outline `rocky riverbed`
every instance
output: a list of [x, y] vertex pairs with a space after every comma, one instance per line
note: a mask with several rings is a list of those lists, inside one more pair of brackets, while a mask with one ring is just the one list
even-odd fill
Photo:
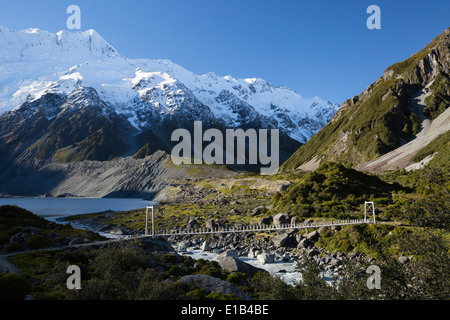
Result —
[[[167, 239], [179, 253], [191, 255], [197, 258], [206, 258], [220, 261], [228, 257], [240, 260], [262, 269], [269, 271], [271, 274], [279, 276], [287, 282], [291, 284], [301, 280], [301, 272], [305, 265], [306, 259], [313, 261], [321, 270], [324, 278], [330, 280], [337, 275], [347, 259], [360, 263], [369, 262], [371, 258], [362, 253], [350, 253], [346, 255], [342, 252], [330, 252], [314, 244], [324, 230], [320, 229], [303, 234], [297, 230], [283, 231], [273, 234], [261, 236], [256, 233], [234, 233], [203, 236], [172, 236]], [[241, 269], [237, 265], [234, 272], [246, 272], [245, 266]], [[339, 232], [339, 228], [334, 228], [334, 232]]]

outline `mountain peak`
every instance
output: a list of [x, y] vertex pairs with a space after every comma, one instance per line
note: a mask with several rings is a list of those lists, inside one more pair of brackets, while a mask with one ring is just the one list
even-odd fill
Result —
[[83, 57], [104, 55], [110, 57], [119, 55], [116, 49], [114, 48], [94, 30], [80, 31], [71, 31], [63, 30], [54, 34], [37, 28], [32, 28], [16, 31], [11, 30], [5, 26], [0, 26], [0, 62], [2, 61], [20, 58], [21, 59], [32, 59], [36, 60], [53, 58], [56, 59], [72, 58], [71, 56], [79, 56]]
[[68, 95], [73, 91], [81, 87], [94, 88], [103, 101], [117, 110], [118, 113], [125, 115], [133, 126], [139, 129], [145, 125], [148, 119], [142, 116], [143, 109], [153, 109], [152, 113], [163, 113], [168, 110], [183, 110], [190, 112], [197, 106], [205, 106], [208, 110], [205, 114], [213, 113], [224, 125], [235, 126], [246, 126], [257, 118], [259, 123], [271, 123], [273, 127], [283, 128], [290, 137], [300, 142], [305, 142], [332, 117], [339, 107], [318, 98], [306, 99], [293, 90], [277, 86], [259, 78], [250, 78], [238, 79], [231, 76], [222, 77], [212, 72], [202, 75], [197, 75], [166, 59], [155, 60], [147, 59], [127, 59], [122, 56], [103, 38], [95, 30], [73, 31], [62, 30], [55, 34], [35, 28], [18, 31], [11, 31], [4, 26], [0, 30], [0, 65], [3, 69], [0, 78], [0, 111], [15, 110], [27, 101], [35, 101], [49, 93]]

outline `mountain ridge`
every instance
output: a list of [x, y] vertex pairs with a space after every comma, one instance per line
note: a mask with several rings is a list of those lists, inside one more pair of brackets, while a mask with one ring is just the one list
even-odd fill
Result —
[[[354, 167], [374, 160], [415, 139], [423, 127], [423, 121], [436, 119], [447, 109], [450, 101], [450, 27], [441, 34], [431, 41], [425, 48], [403, 61], [388, 67], [383, 74], [362, 93], [344, 102], [339, 110], [324, 127], [285, 162], [282, 167], [285, 171], [298, 169], [312, 170], [318, 167], [320, 161], [335, 161]], [[415, 102], [418, 96], [427, 93], [424, 101], [419, 105]]]
[[[277, 86], [257, 78], [236, 79], [231, 76], [220, 77], [213, 73], [197, 75], [168, 60], [130, 59], [124, 57], [94, 30], [70, 32], [62, 31], [55, 34], [37, 29], [14, 31], [0, 26], [0, 136], [0, 193], [9, 194], [13, 191], [22, 195], [39, 195], [39, 191], [57, 196], [62, 193], [87, 196], [76, 184], [82, 168], [91, 168], [86, 161], [95, 161], [95, 179], [88, 179], [90, 184], [103, 177], [99, 163], [104, 163], [104, 170], [111, 170], [109, 162], [122, 161], [133, 164], [125, 168], [132, 168], [147, 159], [144, 163], [162, 175], [161, 162], [154, 157], [161, 152], [167, 155], [176, 144], [170, 140], [172, 132], [180, 127], [192, 132], [194, 121], [202, 121], [204, 130], [215, 128], [223, 132], [227, 129], [280, 129], [280, 161], [284, 161], [328, 121], [340, 106], [317, 98], [304, 98], [292, 89]], [[137, 178], [135, 191], [127, 178], [121, 178], [108, 193], [121, 192], [140, 194], [155, 190], [164, 183], [158, 177], [152, 176], [156, 183], [141, 183], [146, 177]], [[25, 181], [36, 181], [36, 177], [42, 179], [49, 178], [53, 185], [46, 182], [20, 190]], [[91, 195], [105, 196], [104, 192], [85, 186]], [[253, 170], [253, 167], [236, 165], [233, 169]]]
[[[177, 91], [182, 90], [210, 108], [218, 120], [223, 119], [223, 123], [239, 126], [244, 122], [239, 117], [239, 109], [246, 109], [256, 113], [260, 116], [269, 118], [292, 138], [302, 143], [306, 142], [319, 128], [325, 124], [338, 109], [338, 105], [316, 98], [304, 98], [291, 89], [274, 85], [258, 78], [236, 79], [230, 76], [220, 77], [211, 72], [204, 75], [197, 75], [167, 60], [129, 59], [122, 56], [97, 33], [93, 30], [78, 32], [61, 31], [55, 34], [36, 29], [12, 31], [4, 27], [0, 31], [0, 48], [2, 69], [6, 71], [5, 78], [0, 79], [0, 111], [10, 111], [24, 103], [31, 97], [39, 98], [45, 93], [52, 92], [69, 93], [80, 86], [95, 88], [103, 100], [114, 106], [118, 112], [128, 117], [131, 123], [137, 127], [142, 125], [143, 120], [133, 108], [123, 106], [132, 101], [147, 101], [161, 112], [172, 113], [178, 105], [176, 99]], [[21, 61], [8, 64], [9, 57], [3, 52], [16, 52], [20, 52]], [[32, 60], [37, 58], [42, 65], [41, 70], [34, 63], [26, 64], [31, 55]], [[27, 80], [32, 72], [38, 77], [39, 81]], [[6, 43], [17, 49], [5, 49]]]

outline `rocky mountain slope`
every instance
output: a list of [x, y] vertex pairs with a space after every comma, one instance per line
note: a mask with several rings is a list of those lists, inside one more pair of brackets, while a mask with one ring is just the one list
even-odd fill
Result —
[[[0, 160], [2, 173], [0, 177], [0, 193], [19, 189], [10, 181], [21, 180], [23, 174], [61, 163], [79, 163], [85, 161], [109, 161], [122, 158], [143, 159], [160, 151], [170, 152], [176, 143], [171, 141], [171, 134], [175, 129], [184, 128], [192, 132], [194, 121], [202, 121], [203, 129], [216, 128], [224, 132], [226, 128], [280, 129], [280, 161], [284, 161], [301, 145], [325, 125], [338, 110], [338, 105], [317, 98], [307, 99], [290, 89], [276, 86], [261, 79], [236, 79], [230, 76], [221, 77], [212, 73], [197, 75], [167, 60], [129, 59], [122, 56], [95, 31], [75, 32], [62, 31], [55, 34], [37, 29], [16, 31], [0, 26]], [[71, 175], [65, 167], [61, 172]]]
[[[361, 94], [344, 102], [340, 109], [325, 127], [298, 150], [283, 166], [287, 170], [299, 169], [308, 170], [316, 169], [321, 160], [333, 160], [352, 166], [358, 166], [360, 170], [377, 171], [404, 168], [413, 163], [412, 159], [417, 152], [441, 134], [448, 130], [448, 115], [446, 111], [450, 103], [450, 27], [436, 38], [426, 47], [406, 60], [387, 68], [382, 77], [372, 84]], [[386, 154], [386, 156], [376, 162], [371, 162]], [[404, 149], [398, 151], [399, 146]]]

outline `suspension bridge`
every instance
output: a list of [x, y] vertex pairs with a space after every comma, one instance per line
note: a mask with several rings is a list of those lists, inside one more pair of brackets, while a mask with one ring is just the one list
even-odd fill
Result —
[[[236, 226], [226, 226], [214, 228], [206, 228], [174, 229], [170, 230], [166, 229], [161, 229], [155, 230], [155, 213], [154, 206], [148, 205], [146, 210], [145, 231], [145, 237], [169, 236], [180, 235], [196, 235], [219, 234], [231, 233], [254, 232], [265, 232], [285, 230], [315, 229], [325, 227], [330, 227], [365, 224], [376, 224], [375, 209], [374, 202], [365, 202], [364, 209], [364, 217], [361, 219], [334, 220], [319, 222], [290, 223], [286, 224], [273, 224], [269, 225], [261, 224], [256, 224]], [[150, 216], [152, 225], [150, 231], [148, 227]]]

